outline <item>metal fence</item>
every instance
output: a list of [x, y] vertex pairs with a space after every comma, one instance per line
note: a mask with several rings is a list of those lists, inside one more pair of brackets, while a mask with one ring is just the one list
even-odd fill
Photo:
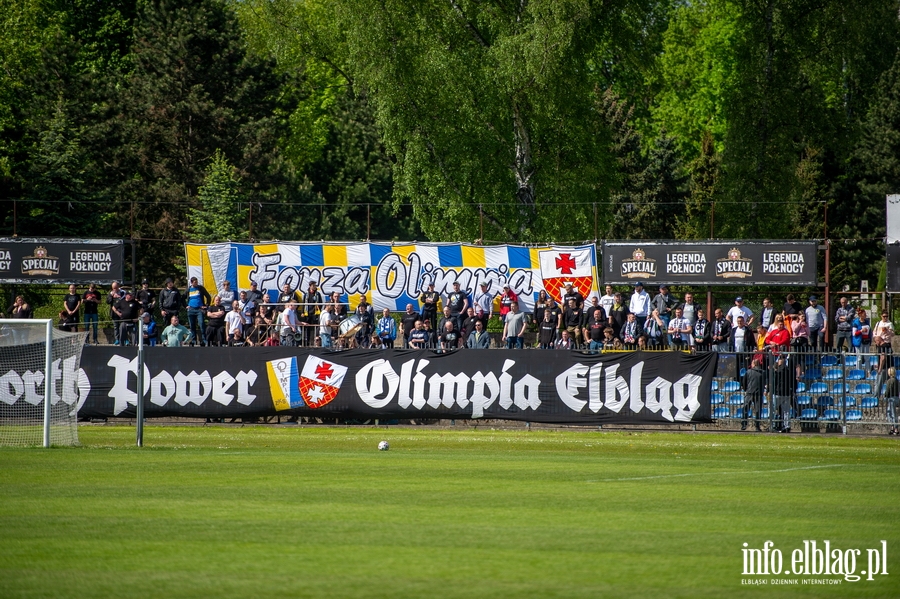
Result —
[[[811, 431], [821, 430], [847, 433], [854, 427], [868, 427], [895, 426], [889, 400], [884, 393], [890, 367], [900, 367], [900, 357], [889, 352], [873, 353], [759, 352], [721, 353], [717, 373], [712, 385], [711, 401], [714, 418], [721, 422], [743, 423], [747, 428], [754, 427], [771, 431], [779, 430], [786, 421], [788, 428]], [[789, 405], [790, 413], [787, 421], [782, 417]]]

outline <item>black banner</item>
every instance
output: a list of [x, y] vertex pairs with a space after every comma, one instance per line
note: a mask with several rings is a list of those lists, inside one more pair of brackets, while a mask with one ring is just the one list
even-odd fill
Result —
[[792, 285], [813, 286], [817, 284], [817, 241], [717, 241], [713, 242], [610, 242], [602, 244], [601, 277], [605, 284], [632, 284], [638, 281], [644, 282], [646, 286], [657, 284], [738, 285]]
[[[330, 351], [289, 348], [152, 348], [145, 348], [144, 394], [146, 416], [229, 417], [271, 416], [276, 414], [370, 419], [415, 418], [489, 418], [565, 424], [597, 424], [610, 423], [657, 424], [711, 421], [710, 390], [717, 363], [716, 353], [700, 354], [627, 352], [597, 355], [586, 353], [549, 350], [462, 350], [447, 354], [416, 350], [368, 350]], [[81, 417], [133, 417], [137, 398], [137, 361], [135, 348], [84, 347], [81, 372], [77, 379]]]
[[886, 290], [890, 292], [895, 292], [900, 291], [900, 244], [887, 244], [886, 249], [887, 272], [886, 279]]
[[122, 240], [84, 240], [24, 238], [20, 239], [0, 238], [0, 283], [109, 283], [122, 280], [124, 269], [124, 246]]

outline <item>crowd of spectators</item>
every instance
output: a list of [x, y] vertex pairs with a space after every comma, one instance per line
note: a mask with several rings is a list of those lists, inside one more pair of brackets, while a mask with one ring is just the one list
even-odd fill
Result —
[[[139, 330], [148, 345], [233, 346], [271, 345], [381, 348], [484, 349], [489, 347], [559, 349], [601, 351], [630, 349], [740, 352], [762, 350], [824, 351], [826, 334], [834, 332], [834, 349], [867, 353], [874, 344], [876, 351], [888, 351], [894, 330], [887, 311], [872, 325], [866, 309], [852, 307], [844, 296], [831, 319], [814, 294], [809, 296], [805, 307], [790, 293], [780, 307], [766, 297], [757, 314], [745, 305], [742, 296], [735, 297], [733, 306], [715, 308], [710, 316], [689, 292], [677, 299], [664, 284], [652, 295], [637, 281], [627, 296], [607, 284], [604, 295], [592, 294], [588, 301], [570, 282], [566, 284], [559, 304], [542, 289], [536, 297], [532, 313], [523, 311], [516, 293], [507, 285], [496, 295], [483, 282], [476, 293], [467, 294], [457, 281], [444, 297], [431, 285], [396, 318], [387, 308], [378, 316], [364, 294], [359, 296], [353, 311], [336, 293], [326, 298], [313, 281], [304, 292], [285, 284], [277, 294], [261, 292], [253, 282], [248, 289], [235, 291], [228, 280], [214, 297], [193, 276], [185, 290], [179, 290], [170, 277], [157, 294], [145, 279], [135, 292], [113, 281], [104, 298], [93, 283], [82, 294], [71, 284], [59, 313], [60, 328], [73, 332], [83, 327], [89, 343], [98, 344], [99, 310], [102, 301], [109, 307], [114, 345], [135, 344]], [[5, 314], [13, 318], [32, 318], [34, 309], [19, 295]], [[497, 342], [488, 331], [488, 323], [496, 315], [503, 326]]]

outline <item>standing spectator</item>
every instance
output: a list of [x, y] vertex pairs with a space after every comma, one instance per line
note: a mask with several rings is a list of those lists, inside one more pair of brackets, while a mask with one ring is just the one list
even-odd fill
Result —
[[414, 310], [412, 304], [407, 304], [404, 314], [401, 317], [401, 325], [404, 341], [404, 348], [410, 348], [410, 336], [412, 331], [416, 329], [416, 323], [421, 320], [421, 316], [416, 312]]
[[[584, 332], [584, 339], [590, 351], [597, 351], [603, 349], [605, 334], [607, 328], [605, 319], [602, 313], [602, 309], [598, 304], [590, 318], [588, 320]], [[593, 299], [597, 299], [595, 295]]]
[[555, 325], [558, 330], [562, 328], [562, 324], [563, 310], [552, 297], [548, 299], [547, 306], [545, 313], [549, 312], [550, 316], [550, 321]]
[[362, 326], [355, 335], [356, 347], [367, 347], [369, 343], [374, 328], [373, 315], [370, 310], [370, 306], [365, 302], [365, 298], [363, 296], [361, 301], [357, 306], [356, 311], [356, 315], [360, 320]]
[[236, 332], [243, 333], [244, 322], [244, 318], [241, 312], [238, 301], [234, 300], [232, 303], [232, 309], [226, 312], [225, 319], [225, 325], [228, 344], [231, 345], [234, 341]]
[[629, 303], [629, 312], [634, 314], [639, 327], [642, 330], [647, 319], [650, 313], [650, 298], [648, 293], [644, 290], [642, 282], [639, 281], [634, 284], [634, 291], [631, 296]]
[[657, 310], [653, 309], [650, 315], [645, 322], [644, 325], [643, 334], [647, 336], [649, 345], [657, 349], [662, 343], [666, 333], [665, 324], [659, 315]]
[[255, 281], [251, 281], [250, 288], [247, 292], [247, 300], [254, 303], [255, 305], [259, 305], [263, 297], [263, 293], [258, 289], [258, 285]]
[[774, 326], [774, 320], [776, 312], [774, 307], [770, 298], [767, 297], [763, 299], [763, 306], [760, 314], [760, 318], [759, 322], [761, 326], [765, 327], [767, 331]]
[[221, 296], [218, 295], [213, 298], [212, 304], [207, 308], [207, 325], [205, 333], [206, 342], [210, 346], [222, 346], [226, 345], [225, 321], [226, 317], [226, 312], [221, 301]]
[[900, 383], [896, 376], [896, 371], [894, 367], [887, 368], [887, 378], [885, 390], [885, 397], [887, 405], [887, 412], [888, 420], [891, 426], [889, 435], [899, 435], [898, 424], [897, 411], [900, 404]]
[[106, 298], [106, 302], [110, 309], [110, 314], [113, 325], [114, 333], [114, 345], [120, 345], [121, 341], [120, 336], [121, 326], [121, 321], [114, 307], [118, 302], [124, 299], [126, 293], [121, 288], [117, 281], [112, 281], [111, 288]]
[[84, 318], [85, 330], [90, 338], [91, 326], [93, 329], [93, 344], [98, 345], [98, 328], [99, 318], [98, 309], [101, 297], [94, 283], [90, 283], [88, 290], [82, 295], [82, 305], [84, 309]]
[[474, 305], [481, 308], [487, 319], [491, 318], [493, 314], [493, 306], [494, 294], [488, 291], [489, 286], [487, 282], [481, 282], [479, 286], [479, 292], [476, 293], [474, 297]]
[[222, 288], [218, 294], [221, 300], [221, 304], [226, 312], [230, 312], [233, 308], [234, 302], [237, 298], [229, 280], [225, 280], [222, 284]]
[[127, 290], [124, 297], [113, 305], [112, 310], [118, 319], [119, 325], [119, 332], [117, 336], [120, 345], [134, 344], [136, 342], [135, 333], [136, 323], [141, 311], [140, 304], [134, 297], [132, 292]]
[[212, 298], [205, 288], [199, 284], [197, 277], [191, 277], [189, 286], [186, 293], [187, 299], [187, 312], [189, 328], [191, 333], [191, 338], [189, 342], [191, 346], [198, 342], [201, 346], [206, 344], [202, 337], [204, 330], [204, 313]]
[[388, 308], [383, 308], [382, 316], [379, 320], [376, 328], [378, 337], [385, 348], [393, 348], [397, 333], [397, 328], [396, 323]]
[[249, 294], [245, 291], [241, 291], [239, 295], [238, 304], [238, 308], [243, 318], [245, 328], [251, 325], [256, 312], [257, 306], [256, 302], [249, 299]]
[[806, 323], [805, 313], [801, 312], [791, 315], [793, 322], [791, 329], [791, 348], [795, 351], [805, 351], [808, 346], [809, 333], [809, 329]]
[[861, 354], [865, 354], [869, 352], [871, 340], [871, 326], [865, 310], [860, 307], [857, 311], [857, 316], [852, 323], [852, 339], [854, 351]]
[[676, 298], [669, 293], [669, 286], [662, 283], [659, 287], [659, 293], [651, 300], [651, 308], [656, 310], [662, 323], [662, 327], [664, 335], [668, 332], [668, 326], [675, 308], [679, 303]]
[[701, 308], [697, 308], [696, 313], [697, 317], [693, 327], [693, 338], [694, 346], [697, 351], [709, 351], [712, 343], [711, 324], [705, 317], [705, 310]]
[[[754, 357], [749, 368], [745, 374], [743, 382], [744, 393], [744, 402], [741, 409], [742, 410], [741, 431], [746, 430], [748, 425], [748, 418], [754, 418], [756, 432], [760, 430], [760, 412], [765, 379], [761, 361], [758, 357]], [[743, 317], [739, 317], [739, 326], [744, 327]]]
[[415, 321], [413, 330], [410, 333], [408, 339], [408, 346], [412, 349], [425, 349], [429, 341], [429, 335], [425, 330], [422, 319], [419, 319]]
[[608, 322], [613, 329], [615, 336], [621, 339], [621, 334], [622, 328], [628, 319], [628, 308], [624, 303], [620, 292], [613, 293], [613, 302], [607, 314]]
[[568, 331], [573, 344], [577, 345], [578, 340], [581, 339], [581, 327], [583, 320], [583, 313], [582, 308], [578, 307], [576, 298], [572, 297], [568, 299], [568, 304], [563, 313], [563, 322], [564, 330]]
[[452, 323], [448, 321], [445, 325], [445, 328], [439, 338], [439, 348], [445, 352], [449, 352], [462, 347], [462, 340], [463, 338], [459, 330], [453, 328]]
[[[796, 387], [796, 377], [789, 365], [784, 355], [780, 355], [775, 362], [773, 377], [773, 390], [774, 398], [770, 418], [770, 432], [790, 433], [791, 429], [790, 422], [791, 418], [792, 396]], [[781, 421], [775, 422], [775, 415], [776, 409], [780, 411]]]
[[467, 338], [466, 346], [470, 349], [488, 349], [490, 346], [490, 338], [488, 333], [484, 329], [484, 323], [480, 320], [475, 321], [475, 328], [471, 334]]
[[71, 332], [78, 332], [78, 327], [79, 318], [78, 312], [82, 304], [82, 296], [77, 293], [75, 284], [69, 285], [69, 292], [64, 299], [64, 303], [65, 321]]
[[755, 341], [752, 329], [746, 325], [745, 320], [743, 316], [737, 316], [737, 321], [735, 326], [731, 330], [731, 346], [732, 350], [738, 353], [749, 351], [754, 347]]
[[542, 289], [539, 293], [534, 305], [533, 316], [533, 321], [539, 325], [544, 319], [544, 313], [547, 307], [547, 304], [549, 297], [546, 291]]
[[475, 323], [482, 320], [476, 315], [475, 310], [472, 306], [467, 308], [465, 320], [464, 318], [461, 331], [461, 339], [464, 344], [467, 339], [473, 330], [474, 332]]
[[524, 345], [524, 333], [527, 327], [527, 322], [526, 315], [518, 310], [519, 307], [518, 302], [513, 302], [510, 306], [510, 311], [506, 316], [502, 336], [507, 342], [507, 349], [522, 349]]
[[147, 345], [153, 347], [157, 345], [158, 335], [157, 324], [152, 318], [151, 312], [144, 312], [141, 317], [141, 333], [143, 338], [143, 342], [145, 346]]
[[732, 327], [730, 322], [725, 317], [721, 309], [717, 308], [714, 313], [714, 320], [712, 323], [712, 338], [713, 348], [718, 352], [727, 352], [729, 349], [729, 343], [731, 336], [731, 331]]
[[333, 292], [330, 297], [330, 303], [333, 307], [332, 312], [332, 326], [335, 327], [339, 325], [343, 320], [347, 318], [348, 310], [348, 305], [342, 302], [341, 301], [339, 292]]
[[692, 328], [695, 324], [697, 320], [697, 313], [700, 308], [694, 301], [693, 293], [686, 293], [684, 302], [680, 304], [684, 318], [689, 322]]
[[574, 288], [572, 282], [565, 282], [565, 293], [563, 294], [562, 301], [565, 306], [569, 305], [569, 299], [575, 299], [576, 305], [580, 310], [584, 310], [584, 297], [578, 289]]
[[726, 318], [732, 325], [732, 327], [736, 325], [738, 317], [743, 317], [745, 325], [749, 327], [753, 323], [754, 317], [753, 312], [748, 308], [744, 304], [743, 298], [739, 296], [735, 298], [735, 305], [731, 307], [726, 316]]
[[692, 328], [691, 324], [683, 315], [683, 311], [681, 307], [675, 307], [675, 316], [670, 320], [668, 330], [669, 338], [673, 348], [678, 349], [686, 348], [691, 344]]
[[771, 353], [777, 356], [782, 351], [788, 351], [791, 341], [791, 333], [786, 329], [783, 316], [779, 314], [774, 317], [773, 328], [765, 335], [764, 340], [765, 347], [773, 352]]
[[[310, 281], [307, 291], [303, 299], [306, 317], [302, 320], [306, 325], [303, 337], [304, 343], [310, 346], [314, 345], [314, 338], [319, 322], [319, 318], [324, 302], [324, 298], [315, 281]], [[365, 303], [365, 296], [362, 296], [362, 302]]]
[[278, 324], [280, 332], [281, 345], [290, 347], [295, 345], [296, 335], [298, 331], [299, 325], [296, 309], [296, 302], [293, 300], [289, 300], [284, 309], [278, 317]]
[[320, 316], [319, 323], [319, 334], [322, 348], [328, 348], [333, 347], [333, 334], [334, 308], [333, 304], [327, 304]]
[[[449, 308], [449, 316], [455, 320], [455, 329], [460, 332], [469, 302], [467, 295], [461, 291], [459, 281], [453, 282], [453, 291], [448, 294], [445, 307]], [[443, 326], [441, 330], [443, 333]]]
[[[612, 285], [605, 285], [605, 293], [600, 299], [600, 305], [604, 310], [605, 314], [609, 317], [611, 313], [611, 309], [615, 302], [615, 294]], [[616, 330], [616, 335], [618, 332]]]
[[558, 328], [555, 321], [551, 320], [551, 313], [545, 309], [543, 321], [539, 323], [538, 335], [539, 347], [542, 349], [552, 349], [556, 340]]
[[161, 291], [159, 295], [159, 302], [164, 326], [168, 326], [171, 322], [172, 317], [178, 314], [185, 305], [185, 301], [179, 290], [175, 286], [172, 278], [165, 279], [165, 286]]
[[[449, 306], [444, 306], [443, 311], [443, 317], [439, 320], [437, 330], [442, 331], [444, 330], [446, 322], [451, 322], [455, 329], [457, 324], [456, 318], [451, 315]], [[422, 319], [426, 322], [430, 322], [426, 319]]]
[[836, 328], [835, 343], [835, 351], [840, 352], [845, 345], [847, 352], [852, 351], [852, 323], [855, 316], [855, 312], [853, 308], [849, 306], [848, 298], [842, 296], [839, 300], [839, 306], [836, 310], [834, 320]]
[[503, 290], [500, 296], [500, 317], [501, 321], [505, 321], [506, 316], [510, 311], [512, 303], [518, 301], [517, 294], [512, 290], [508, 284], [503, 286]]
[[433, 327], [435, 327], [438, 308], [438, 304], [440, 301], [440, 294], [436, 292], [434, 282], [428, 282], [427, 290], [422, 293], [420, 297], [421, 309], [421, 319], [430, 321]]
[[301, 298], [293, 291], [288, 283], [282, 285], [282, 289], [278, 297], [277, 302], [279, 305], [275, 307], [275, 310], [280, 313], [284, 311], [288, 303], [292, 301], [300, 301]]
[[629, 312], [626, 317], [626, 322], [623, 326], [620, 332], [620, 338], [625, 345], [632, 346], [636, 344], [638, 339], [643, 333], [642, 327], [640, 326], [634, 313]]
[[161, 342], [167, 347], [180, 347], [191, 338], [190, 331], [179, 323], [179, 317], [175, 313], [171, 318], [171, 323], [163, 329]]
[[141, 281], [141, 289], [136, 293], [135, 298], [140, 304], [143, 311], [151, 313], [151, 318], [156, 305], [156, 294], [149, 287], [149, 282], [146, 278]]
[[798, 302], [793, 294], [789, 294], [786, 296], [786, 300], [783, 306], [783, 313], [786, 315], [794, 315], [802, 313], [803, 309], [802, 305]]
[[824, 337], [827, 332], [827, 316], [823, 307], [819, 305], [815, 295], [809, 296], [809, 305], [805, 311], [806, 321], [809, 332], [808, 342], [811, 349], [815, 351], [824, 349]]

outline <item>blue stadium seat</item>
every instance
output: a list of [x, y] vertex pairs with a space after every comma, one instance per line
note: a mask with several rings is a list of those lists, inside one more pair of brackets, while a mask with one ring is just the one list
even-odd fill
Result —
[[865, 395], [871, 395], [872, 391], [872, 385], [868, 383], [857, 383], [854, 388], [853, 391], [854, 394]]
[[822, 395], [828, 393], [828, 387], [825, 383], [821, 382], [816, 382], [811, 385], [809, 390], [811, 394], [816, 395]]
[[807, 369], [803, 376], [804, 379], [809, 380], [819, 380], [822, 376], [821, 369], [813, 367]]
[[806, 391], [807, 390], [807, 386], [805, 382], [801, 381], [799, 381], [798, 383], [797, 381], [796, 392], [798, 393], [802, 393]]
[[731, 416], [730, 410], [726, 407], [716, 407], [713, 413], [713, 417], [717, 419], [726, 418], [730, 418]]
[[833, 384], [831, 390], [832, 394], [839, 395], [843, 393], [851, 393], [851, 386], [847, 383], [843, 383], [839, 382]]
[[[856, 400], [855, 398], [851, 396], [847, 396], [844, 400], [844, 407], [855, 407], [856, 405]], [[841, 401], [837, 401], [838, 405], [840, 405]]]
[[858, 363], [858, 356], [854, 355], [844, 355], [844, 365], [847, 367], [855, 367]]
[[796, 398], [797, 406], [806, 406], [811, 405], [812, 401], [811, 396], [807, 395], [798, 395]]
[[732, 380], [725, 383], [724, 388], [724, 392], [735, 392], [741, 389], [740, 383]]
[[719, 387], [718, 382], [719, 381], [713, 380], [711, 386], [711, 390], [713, 391], [717, 391]]
[[854, 381], [861, 380], [865, 379], [866, 375], [865, 371], [860, 369], [851, 369], [847, 375], [847, 380]]
[[839, 410], [833, 409], [826, 409], [824, 413], [820, 420], [827, 421], [835, 421], [840, 420], [841, 414]]
[[721, 404], [725, 402], [725, 398], [723, 394], [719, 393], [713, 393], [711, 396], [711, 403], [714, 404]]
[[828, 354], [822, 357], [821, 362], [821, 366], [825, 367], [828, 366], [834, 366], [838, 364], [837, 356]]
[[824, 395], [826, 396], [820, 396], [817, 401], [817, 405], [820, 407], [830, 407], [835, 405], [834, 400], [831, 396]]
[[816, 420], [818, 417], [818, 413], [816, 409], [808, 408], [802, 410], [800, 415], [801, 420]]
[[873, 396], [871, 397], [866, 397], [861, 400], [861, 407], [865, 409], [878, 408], [878, 398]]
[[862, 411], [853, 409], [855, 410], [848, 410], [846, 413], [846, 421], [858, 421], [862, 420]]
[[871, 370], [867, 375], [866, 379], [871, 380], [876, 380], [878, 375], [876, 370]]
[[870, 369], [873, 368], [877, 367], [877, 366], [879, 362], [879, 356], [875, 355], [869, 356], [868, 363]]
[[829, 381], [839, 380], [843, 378], [843, 371], [839, 368], [832, 368], [824, 374], [823, 379]]
[[765, 420], [769, 419], [769, 411], [768, 407], [763, 407], [760, 414], [760, 419]]
[[728, 402], [729, 405], [734, 405], [739, 406], [744, 403], [744, 394], [734, 394], [729, 397]]

